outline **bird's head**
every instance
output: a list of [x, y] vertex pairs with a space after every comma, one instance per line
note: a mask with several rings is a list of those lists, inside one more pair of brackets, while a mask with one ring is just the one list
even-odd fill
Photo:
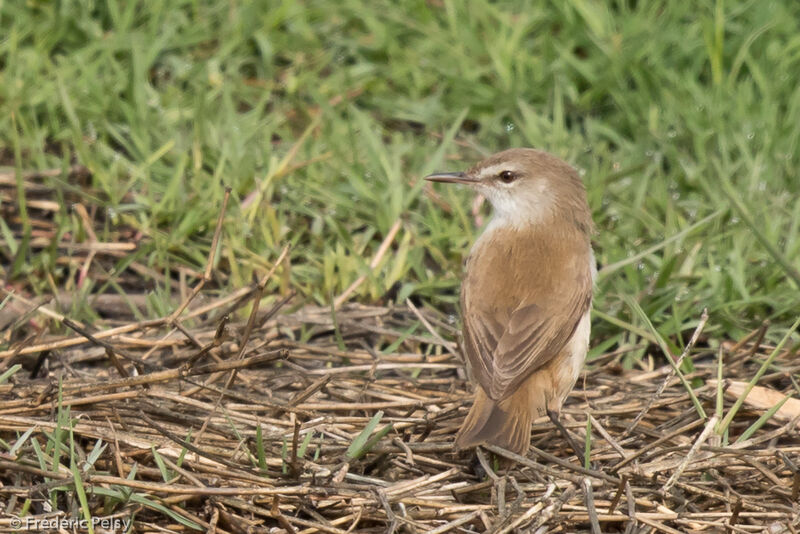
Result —
[[544, 151], [528, 148], [517, 148], [504, 151], [491, 156], [464, 172], [439, 172], [429, 175], [424, 179], [434, 182], [467, 184], [488, 199], [493, 206], [495, 219], [502, 223], [518, 226], [543, 223], [561, 214], [587, 222], [589, 228], [591, 219], [586, 202], [585, 190], [576, 170], [564, 161]]

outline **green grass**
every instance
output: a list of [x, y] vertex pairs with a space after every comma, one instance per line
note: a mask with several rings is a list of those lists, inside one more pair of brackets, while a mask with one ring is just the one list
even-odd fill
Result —
[[[462, 169], [488, 153], [511, 146], [539, 146], [566, 158], [583, 172], [597, 225], [596, 250], [600, 265], [618, 265], [600, 275], [596, 308], [617, 322], [595, 317], [596, 350], [636, 341], [645, 324], [623, 298], [632, 295], [662, 335], [682, 346], [706, 306], [711, 316], [706, 334], [735, 338], [769, 318], [771, 339], [779, 339], [796, 315], [800, 292], [792, 273], [798, 270], [800, 91], [795, 74], [800, 70], [800, 5], [792, 0], [702, 3], [575, 0], [561, 3], [423, 0], [401, 2], [327, 1], [211, 2], [196, 0], [133, 2], [79, 0], [0, 2], [0, 163], [21, 170], [66, 167], [72, 159], [92, 169], [92, 194], [59, 177], [45, 180], [63, 200], [78, 194], [87, 205], [99, 205], [107, 222], [97, 238], [110, 236], [115, 224], [131, 225], [146, 236], [135, 257], [158, 272], [176, 278], [181, 267], [203, 270], [225, 184], [233, 188], [218, 264], [231, 287], [249, 283], [253, 272], [263, 273], [285, 244], [292, 244], [290, 281], [310, 301], [326, 303], [366, 271], [382, 239], [399, 217], [404, 221], [391, 250], [361, 286], [355, 298], [373, 302], [398, 283], [397, 302], [411, 295], [444, 309], [456, 303], [461, 261], [478, 231], [469, 213], [470, 192], [454, 188], [436, 188], [450, 212], [431, 200], [420, 177], [435, 169]], [[10, 238], [6, 221], [0, 229], [2, 274], [41, 293], [73, 288], [78, 268], [56, 264], [57, 250], [29, 248], [30, 212], [21, 204], [20, 238]], [[60, 236], [86, 237], [67, 199], [55, 217]], [[152, 312], [172, 309], [178, 299], [156, 279]], [[123, 291], [115, 282], [131, 260], [119, 260], [106, 291]], [[618, 263], [650, 247], [655, 250], [626, 265]], [[675, 235], [712, 214], [707, 221], [674, 240]]]

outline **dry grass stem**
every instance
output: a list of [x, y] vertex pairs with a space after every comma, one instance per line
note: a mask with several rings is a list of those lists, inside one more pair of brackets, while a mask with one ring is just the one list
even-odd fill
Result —
[[[408, 528], [435, 532], [540, 530], [557, 525], [567, 531], [607, 531], [634, 525], [668, 533], [700, 528], [752, 532], [750, 526], [797, 522], [794, 505], [800, 485], [794, 458], [800, 453], [793, 424], [769, 420], [748, 439], [727, 447], [706, 443], [716, 419], [700, 420], [679, 380], [663, 380], [672, 370], [611, 372], [604, 366], [586, 370], [586, 390], [569, 396], [564, 414], [587, 414], [597, 432], [591, 447], [592, 470], [572, 462], [567, 444], [546, 420], [534, 422], [531, 451], [526, 458], [493, 446], [485, 446], [500, 462], [484, 455], [485, 481], [474, 473], [473, 453], [453, 450], [452, 438], [466, 412], [471, 385], [458, 375], [463, 366], [442, 333], [437, 334], [437, 318], [418, 307], [394, 308], [342, 305], [336, 313], [342, 351], [328, 309], [305, 306], [285, 312], [290, 295], [264, 295], [265, 278], [256, 286], [219, 298], [202, 313], [186, 305], [186, 334], [164, 335], [174, 329], [169, 317], [107, 328], [70, 339], [71, 356], [100, 350], [94, 357], [49, 358], [45, 378], [34, 378], [18, 373], [0, 387], [0, 438], [10, 446], [0, 454], [1, 499], [14, 496], [13, 514], [28, 497], [37, 516], [52, 493], [70, 495], [75, 483], [64, 454], [55, 465], [51, 454], [38, 457], [67, 426], [82, 459], [101, 449], [81, 476], [82, 484], [118, 495], [133, 493], [141, 499], [134, 524], [146, 529], [165, 520], [221, 530], [232, 522], [295, 532], [378, 532]], [[716, 377], [716, 360], [710, 351], [695, 358], [692, 378], [708, 382]], [[356, 460], [345, 455], [379, 409], [383, 413]], [[794, 386], [779, 372], [763, 376], [758, 385], [784, 393]], [[729, 429], [735, 438], [761, 414], [743, 408]], [[773, 369], [794, 369], [790, 350], [774, 357]], [[712, 411], [715, 387], [698, 387], [697, 396]], [[106, 348], [117, 356], [128, 377], [112, 364], [101, 366]], [[234, 371], [238, 378], [218, 385], [206, 379]], [[134, 509], [112, 499], [114, 512], [124, 517]], [[410, 324], [424, 323], [428, 334], [408, 335]], [[758, 362], [742, 361], [737, 368], [752, 375]], [[101, 498], [88, 493], [95, 513], [102, 514]], [[38, 349], [63, 352], [66, 347], [39, 342]], [[19, 350], [14, 359], [34, 357]], [[584, 424], [566, 423], [574, 432]], [[261, 311], [260, 300], [272, 301]]]

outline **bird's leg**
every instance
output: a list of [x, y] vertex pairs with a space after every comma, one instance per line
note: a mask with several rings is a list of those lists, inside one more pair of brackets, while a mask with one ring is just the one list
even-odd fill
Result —
[[547, 409], [547, 414], [551, 421], [563, 436], [575, 453], [579, 462], [580, 462], [584, 455], [584, 451], [579, 446], [572, 436], [560, 421], [558, 413], [551, 409]]
[[486, 478], [487, 474], [486, 470], [483, 465], [480, 458], [477, 453], [477, 448], [473, 450], [469, 460], [469, 470], [478, 480], [482, 480]]
[[500, 462], [501, 458], [490, 452], [488, 458], [484, 453], [484, 449], [478, 446], [475, 450], [476, 457], [485, 475], [489, 476], [489, 478], [496, 481], [500, 478], [497, 472], [500, 468]]

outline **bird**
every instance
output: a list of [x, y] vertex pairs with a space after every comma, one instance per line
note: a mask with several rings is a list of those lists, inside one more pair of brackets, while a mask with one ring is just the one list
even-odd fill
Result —
[[575, 449], [576, 444], [558, 420], [561, 407], [582, 370], [590, 342], [590, 313], [597, 270], [591, 242], [594, 227], [584, 184], [575, 168], [548, 152], [532, 148], [512, 148], [495, 154], [481, 161], [465, 172], [438, 172], [425, 177], [430, 182], [465, 184], [484, 196], [492, 204], [493, 216], [473, 245], [466, 260], [460, 295], [462, 322], [461, 348], [471, 377], [476, 384], [474, 401], [455, 439], [455, 448], [463, 450], [490, 443], [524, 456], [529, 449], [532, 421], [547, 414]]

